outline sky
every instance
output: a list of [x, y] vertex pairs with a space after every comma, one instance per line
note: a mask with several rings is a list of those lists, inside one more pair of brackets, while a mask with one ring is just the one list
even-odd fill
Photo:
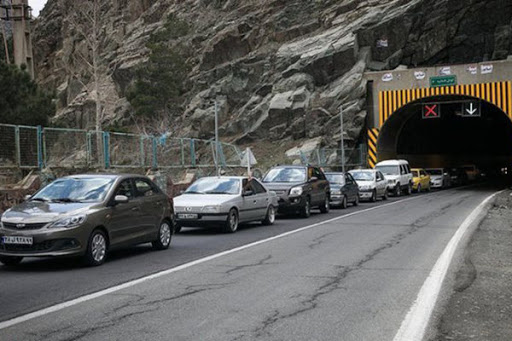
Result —
[[29, 4], [32, 8], [33, 15], [37, 17], [47, 1], [48, 0], [29, 0]]

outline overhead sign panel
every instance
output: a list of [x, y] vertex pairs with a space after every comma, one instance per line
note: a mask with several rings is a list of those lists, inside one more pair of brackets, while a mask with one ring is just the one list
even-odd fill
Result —
[[481, 117], [481, 102], [477, 101], [470, 101], [468, 102], [464, 102], [463, 105], [462, 116], [465, 117]]
[[456, 75], [448, 75], [444, 76], [430, 77], [430, 85], [431, 87], [435, 87], [452, 86], [457, 85], [457, 79]]
[[423, 104], [423, 110], [422, 115], [423, 119], [427, 119], [440, 118], [441, 116], [441, 107], [439, 103], [426, 103], [428, 104]]

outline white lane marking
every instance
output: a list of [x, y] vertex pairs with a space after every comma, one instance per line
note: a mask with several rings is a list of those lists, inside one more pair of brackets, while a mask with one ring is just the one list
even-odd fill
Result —
[[[385, 204], [354, 212], [324, 221], [310, 225], [291, 231], [265, 239], [238, 247], [219, 253], [212, 255], [169, 269], [165, 270], [134, 280], [89, 294], [30, 313], [16, 317], [6, 321], [0, 322], [0, 330], [25, 322], [32, 319], [36, 318], [97, 298], [143, 283], [144, 282], [171, 274], [193, 266], [201, 264], [230, 254], [285, 237], [322, 225], [346, 218], [355, 215], [417, 199], [424, 196], [417, 196], [410, 198], [401, 200]], [[449, 192], [445, 190], [443, 193]]]
[[464, 235], [472, 224], [482, 212], [491, 199], [501, 192], [496, 192], [488, 197], [475, 208], [459, 227], [447, 245], [435, 264], [420, 290], [417, 297], [402, 323], [400, 328], [392, 341], [421, 341], [424, 337], [443, 284], [445, 278], [455, 252]]

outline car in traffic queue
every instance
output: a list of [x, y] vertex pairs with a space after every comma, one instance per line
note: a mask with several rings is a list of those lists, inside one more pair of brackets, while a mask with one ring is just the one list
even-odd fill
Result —
[[388, 181], [380, 171], [375, 169], [358, 169], [349, 171], [349, 173], [355, 180], [359, 188], [359, 195], [361, 200], [368, 200], [374, 203], [380, 196], [384, 201], [388, 199], [389, 186]]
[[319, 208], [322, 213], [328, 213], [330, 208], [329, 202], [330, 198], [330, 186], [324, 173], [319, 167], [309, 166], [278, 166], [270, 169], [264, 176], [262, 180], [263, 184], [270, 190], [275, 192], [279, 198], [279, 202], [278, 212], [282, 214], [290, 214], [299, 213], [301, 217], [306, 218], [311, 215], [311, 209], [315, 207]]
[[461, 186], [466, 185], [469, 183], [469, 179], [467, 174], [462, 167], [456, 167], [454, 168], [450, 168], [449, 171], [452, 186]]
[[374, 168], [380, 171], [385, 177], [388, 182], [388, 189], [396, 196], [400, 196], [403, 192], [407, 195], [411, 194], [412, 192], [413, 177], [411, 171], [408, 161], [404, 160], [385, 160], [387, 161], [382, 161], [376, 164]]
[[330, 206], [332, 207], [337, 206], [342, 208], [346, 208], [348, 203], [352, 203], [356, 207], [359, 203], [359, 188], [356, 182], [353, 178], [349, 173], [335, 172], [326, 172], [325, 175], [329, 183], [331, 192], [330, 199]]
[[414, 168], [412, 169], [411, 169], [413, 176], [413, 191], [420, 193], [422, 192], [420, 191], [427, 191], [427, 192], [431, 190], [431, 186], [430, 182], [431, 180], [430, 175], [424, 170], [426, 169], [418, 168]]
[[57, 179], [43, 188], [24, 202], [9, 209], [2, 215], [0, 223], [0, 262], [6, 265], [18, 265], [24, 257], [57, 257], [82, 256], [90, 266], [101, 265], [105, 260], [109, 251], [114, 249], [142, 243], [152, 243], [154, 249], [161, 250], [168, 248], [172, 240], [174, 215], [170, 200], [149, 178], [138, 175], [75, 175]]
[[451, 179], [450, 174], [449, 174], [447, 169], [441, 168], [427, 168], [426, 171], [430, 176], [431, 178], [430, 184], [431, 182], [431, 188], [442, 189], [447, 188], [451, 186]]
[[274, 225], [278, 201], [277, 195], [266, 188], [256, 178], [223, 176], [221, 177], [204, 177], [197, 180], [182, 194], [174, 198], [174, 206], [176, 214], [176, 232], [180, 231], [182, 227], [221, 227], [225, 233], [233, 233], [237, 231], [240, 223], [259, 221], [264, 225]]
[[469, 164], [471, 165], [463, 165], [462, 167], [466, 174], [467, 174], [468, 180], [470, 182], [472, 182], [477, 181], [481, 174], [480, 170], [475, 166], [477, 165], [473, 165]]

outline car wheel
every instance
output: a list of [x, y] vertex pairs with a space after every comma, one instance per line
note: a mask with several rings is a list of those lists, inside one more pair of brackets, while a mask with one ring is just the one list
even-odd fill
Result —
[[227, 219], [225, 223], [224, 230], [227, 233], [234, 233], [236, 232], [238, 228], [239, 220], [238, 211], [233, 208], [229, 211]]
[[359, 204], [360, 199], [359, 198], [359, 194], [357, 194], [356, 197], [355, 201], [353, 203], [354, 206], [358, 206]]
[[388, 189], [386, 188], [384, 192], [384, 194], [382, 198], [384, 200], [388, 200]]
[[417, 193], [421, 193], [421, 184], [418, 184], [417, 191]]
[[306, 200], [305, 204], [300, 213], [301, 217], [306, 218], [310, 217], [311, 213], [311, 205], [309, 196]]
[[377, 195], [376, 190], [373, 190], [372, 195], [370, 200], [371, 202], [375, 202], [377, 199]]
[[412, 192], [412, 185], [409, 183], [407, 186], [407, 188], [405, 192], [405, 195], [410, 195]]
[[346, 209], [347, 207], [347, 197], [345, 196], [343, 196], [343, 201], [342, 199], [341, 207], [342, 209]]
[[0, 256], [0, 263], [1, 263], [6, 266], [15, 266], [19, 264], [20, 264], [23, 259], [23, 257], [11, 256]]
[[159, 231], [158, 234], [158, 238], [154, 241], [152, 243], [153, 248], [156, 250], [164, 250], [169, 248], [171, 242], [173, 229], [172, 224], [165, 220], [160, 225]]
[[397, 183], [395, 187], [394, 194], [397, 197], [401, 196], [401, 187], [400, 183]]
[[94, 230], [90, 235], [85, 257], [86, 263], [90, 266], [98, 266], [104, 263], [106, 258], [107, 246], [107, 239], [105, 233], [101, 230]]
[[426, 190], [428, 192], [432, 191], [431, 190], [431, 186], [430, 183]]
[[326, 195], [325, 201], [319, 208], [322, 214], [323, 213], [328, 213], [330, 209], [329, 199], [329, 195], [327, 193]]
[[275, 221], [276, 211], [275, 213], [275, 208], [271, 205], [270, 205], [267, 210], [266, 216], [264, 220], [262, 222], [263, 225], [268, 226], [273, 225]]

